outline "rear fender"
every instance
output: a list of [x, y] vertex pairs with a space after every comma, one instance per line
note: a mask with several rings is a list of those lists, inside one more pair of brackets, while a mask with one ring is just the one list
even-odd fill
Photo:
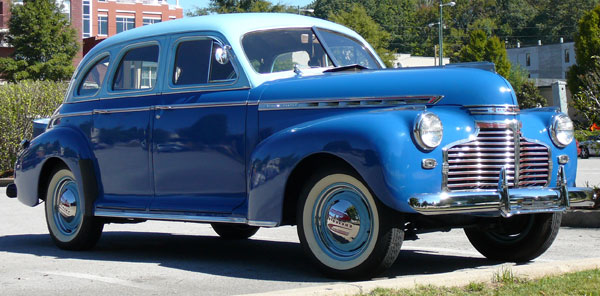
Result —
[[[38, 190], [45, 185], [39, 182], [49, 179], [48, 174], [53, 170], [49, 166], [57, 165], [60, 161], [74, 173], [79, 189], [90, 202], [86, 202], [86, 207], [93, 208], [93, 203], [98, 193], [98, 184], [95, 161], [88, 142], [84, 135], [74, 129], [67, 127], [55, 127], [32, 140], [28, 148], [22, 151], [18, 158], [15, 169], [15, 182], [17, 186], [18, 198], [24, 205], [33, 206], [39, 204], [40, 200], [46, 198], [42, 196], [46, 189]], [[93, 211], [86, 211], [87, 214]]]

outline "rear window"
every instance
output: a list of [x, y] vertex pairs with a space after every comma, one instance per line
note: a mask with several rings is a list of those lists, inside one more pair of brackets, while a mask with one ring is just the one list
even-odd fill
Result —
[[159, 45], [152, 45], [150, 46], [140, 47], [129, 50], [123, 57], [120, 62], [112, 84], [113, 90], [129, 90], [150, 89], [154, 87], [156, 83], [158, 69]]
[[98, 92], [101, 87], [103, 82], [106, 75], [109, 64], [109, 57], [107, 56], [94, 64], [94, 66], [90, 68], [79, 85], [77, 89], [77, 96], [90, 96], [94, 95]]

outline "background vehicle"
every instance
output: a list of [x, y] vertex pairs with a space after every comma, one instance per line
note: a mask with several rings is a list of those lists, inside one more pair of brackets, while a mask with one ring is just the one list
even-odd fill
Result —
[[592, 136], [589, 136], [585, 141], [578, 143], [578, 146], [581, 151], [580, 156], [585, 159], [590, 157], [588, 156], [600, 156], [600, 135], [596, 135]]

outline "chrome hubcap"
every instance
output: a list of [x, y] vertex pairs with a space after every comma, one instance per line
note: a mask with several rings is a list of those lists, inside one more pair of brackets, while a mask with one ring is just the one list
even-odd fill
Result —
[[63, 177], [58, 183], [53, 194], [53, 206], [54, 210], [53, 217], [58, 230], [65, 235], [71, 235], [75, 233], [79, 226], [82, 218], [82, 214], [79, 208], [80, 201], [80, 197], [78, 192], [77, 185], [71, 177]]
[[321, 192], [318, 201], [313, 210], [313, 229], [316, 239], [322, 250], [332, 257], [341, 260], [351, 260], [361, 255], [363, 250], [366, 248], [372, 236], [373, 229], [372, 220], [373, 215], [369, 207], [365, 196], [353, 185], [346, 183], [337, 183], [331, 185]]

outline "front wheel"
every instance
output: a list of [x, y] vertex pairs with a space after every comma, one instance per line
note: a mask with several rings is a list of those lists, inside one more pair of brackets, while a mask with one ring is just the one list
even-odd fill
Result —
[[548, 214], [519, 215], [509, 218], [498, 224], [493, 229], [469, 228], [465, 228], [464, 230], [469, 240], [476, 249], [483, 255], [489, 259], [493, 260], [513, 262], [526, 262], [538, 257], [546, 251], [551, 245], [556, 237], [560, 227], [562, 217], [561, 213]]
[[297, 229], [301, 244], [304, 250], [319, 269], [327, 275], [335, 278], [352, 279], [359, 279], [370, 278], [385, 270], [393, 264], [399, 254], [404, 234], [398, 223], [391, 223], [389, 209], [376, 200], [363, 182], [353, 174], [345, 171], [329, 171], [315, 174], [305, 186], [299, 201], [297, 216]]
[[48, 185], [45, 206], [46, 220], [50, 235], [54, 242], [59, 248], [69, 250], [83, 250], [92, 248], [100, 238], [103, 227], [103, 223], [90, 213], [86, 213], [86, 201], [84, 197], [80, 192], [75, 177], [71, 171], [64, 168], [55, 170], [52, 174]]

